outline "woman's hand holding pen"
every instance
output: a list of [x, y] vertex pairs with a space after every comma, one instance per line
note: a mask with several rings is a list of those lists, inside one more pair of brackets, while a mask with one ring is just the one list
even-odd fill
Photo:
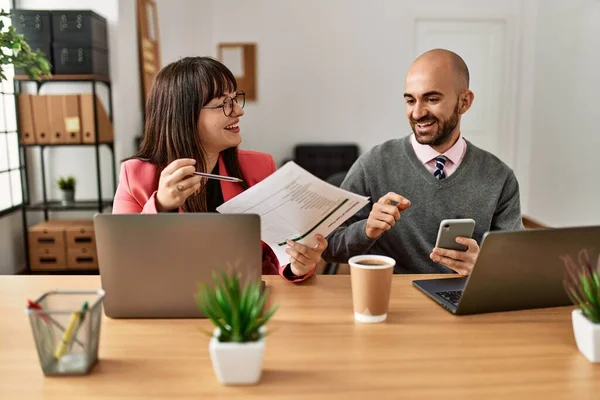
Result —
[[201, 176], [194, 175], [196, 159], [178, 159], [172, 162], [161, 172], [159, 182], [156, 198], [156, 204], [158, 212], [167, 212], [178, 208], [183, 205], [187, 198], [201, 188], [202, 183], [205, 178]]
[[321, 235], [317, 235], [316, 238], [318, 242], [314, 248], [311, 248], [300, 243], [288, 241], [288, 247], [286, 251], [290, 256], [290, 266], [292, 273], [296, 276], [302, 276], [307, 274], [318, 265], [321, 260], [321, 256], [325, 249], [327, 248], [328, 244], [327, 240]]

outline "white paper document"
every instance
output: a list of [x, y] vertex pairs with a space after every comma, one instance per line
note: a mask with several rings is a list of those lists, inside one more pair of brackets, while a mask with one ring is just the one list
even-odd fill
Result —
[[313, 247], [318, 243], [314, 235], [320, 234], [325, 237], [368, 203], [369, 198], [343, 190], [316, 177], [293, 162], [289, 162], [262, 181], [217, 208], [218, 212], [226, 214], [241, 214], [248, 213], [260, 215], [261, 221], [261, 239], [273, 249], [281, 265], [289, 264], [289, 256], [285, 250], [287, 246], [286, 241], [291, 240]]

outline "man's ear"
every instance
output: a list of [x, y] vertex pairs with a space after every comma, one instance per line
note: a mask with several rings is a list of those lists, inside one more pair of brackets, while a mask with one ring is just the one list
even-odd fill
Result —
[[460, 95], [459, 100], [459, 113], [462, 114], [466, 113], [470, 108], [474, 100], [474, 94], [472, 91], [468, 90], [466, 91]]

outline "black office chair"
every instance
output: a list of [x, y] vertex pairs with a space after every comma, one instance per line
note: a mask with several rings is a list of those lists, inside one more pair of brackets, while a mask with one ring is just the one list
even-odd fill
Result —
[[[326, 143], [322, 144], [299, 144], [294, 147], [294, 152], [292, 160], [301, 167], [317, 177], [324, 180], [328, 179], [338, 172], [347, 172], [357, 159], [359, 155], [359, 148], [357, 144], [351, 143]], [[282, 164], [291, 160], [287, 159]]]
[[[347, 171], [343, 171], [335, 173], [326, 179], [327, 182], [338, 187], [340, 187], [346, 176]], [[323, 270], [323, 274], [336, 274], [339, 267], [339, 263], [328, 262], [325, 266]]]

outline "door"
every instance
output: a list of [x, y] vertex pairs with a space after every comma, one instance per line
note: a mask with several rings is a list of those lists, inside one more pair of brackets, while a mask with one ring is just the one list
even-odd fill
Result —
[[512, 103], [506, 88], [510, 86], [511, 78], [509, 73], [510, 57], [507, 42], [507, 22], [501, 19], [416, 19], [416, 30], [415, 57], [432, 48], [443, 48], [453, 51], [462, 57], [468, 66], [470, 74], [470, 88], [475, 94], [474, 102], [470, 110], [461, 119], [461, 134], [474, 144], [494, 154], [509, 164], [513, 153], [512, 144], [512, 132], [508, 105]]
[[161, 67], [160, 54], [160, 46], [158, 26], [157, 6], [155, 0], [137, 0], [137, 7], [138, 31], [138, 44], [142, 90], [143, 108], [144, 111], [146, 102], [150, 90]]

